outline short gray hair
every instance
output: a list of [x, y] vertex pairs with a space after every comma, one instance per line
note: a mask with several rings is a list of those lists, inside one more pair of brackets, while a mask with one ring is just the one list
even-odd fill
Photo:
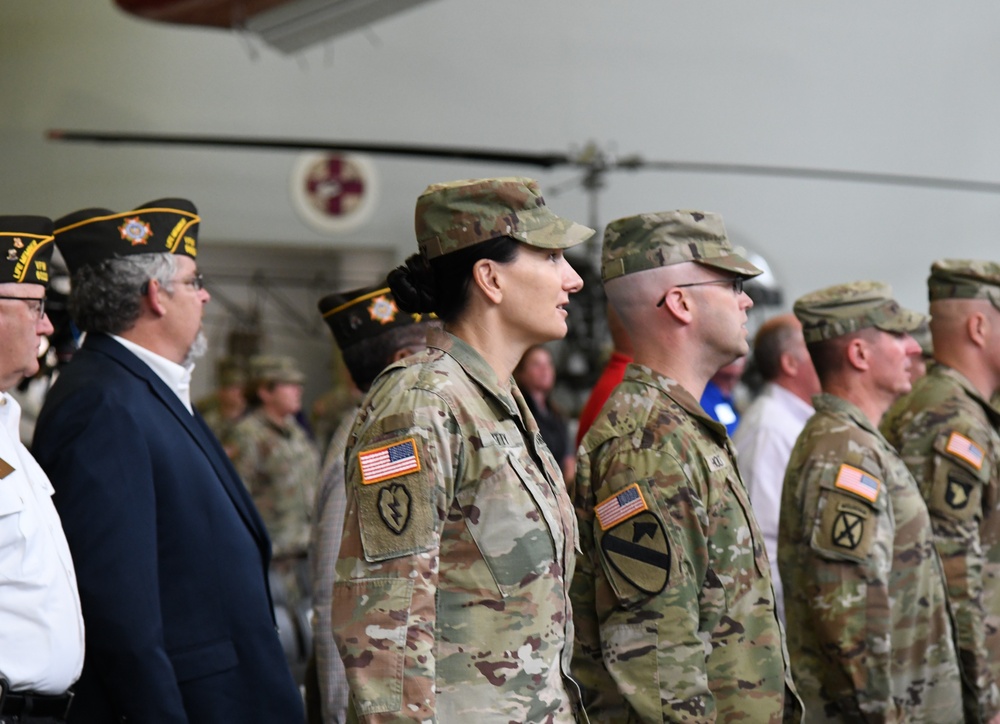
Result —
[[150, 280], [156, 280], [167, 293], [173, 293], [172, 281], [177, 271], [177, 260], [171, 253], [149, 253], [109, 259], [98, 264], [81, 267], [73, 276], [69, 300], [70, 312], [74, 321], [82, 331], [111, 334], [120, 334], [132, 328], [139, 317], [145, 286]]

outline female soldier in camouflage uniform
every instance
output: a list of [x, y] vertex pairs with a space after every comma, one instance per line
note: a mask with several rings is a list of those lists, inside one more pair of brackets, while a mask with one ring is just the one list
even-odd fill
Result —
[[367, 722], [573, 722], [577, 697], [568, 673], [573, 626], [568, 595], [577, 538], [574, 515], [561, 476], [510, 373], [529, 346], [566, 335], [566, 303], [583, 284], [561, 253], [594, 233], [548, 211], [535, 183], [527, 179], [488, 179], [430, 186], [417, 201], [416, 228], [420, 252], [389, 276], [393, 294], [405, 312], [436, 312], [447, 330], [428, 333], [428, 350], [391, 366], [376, 380], [359, 414], [345, 460], [348, 504], [333, 600], [333, 629], [349, 680], [354, 711]]

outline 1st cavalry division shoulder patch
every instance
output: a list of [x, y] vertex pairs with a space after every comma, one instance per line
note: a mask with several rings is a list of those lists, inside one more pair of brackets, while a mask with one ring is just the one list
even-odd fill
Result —
[[420, 471], [421, 467], [416, 445], [414, 438], [409, 438], [391, 444], [358, 453], [358, 460], [363, 484], [367, 485], [399, 477]]

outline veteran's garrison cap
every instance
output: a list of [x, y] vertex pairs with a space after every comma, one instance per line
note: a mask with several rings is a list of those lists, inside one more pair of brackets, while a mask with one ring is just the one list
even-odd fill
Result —
[[987, 299], [1000, 310], [1000, 264], [988, 261], [945, 259], [933, 262], [928, 280], [929, 301], [945, 299]]
[[400, 311], [390, 289], [382, 283], [341, 293], [333, 293], [322, 298], [318, 303], [319, 310], [330, 329], [340, 350], [344, 350], [366, 339], [375, 337], [390, 329], [409, 325], [436, 318], [432, 315], [411, 314]]
[[892, 291], [889, 285], [876, 281], [858, 281], [829, 287], [806, 295], [795, 301], [793, 311], [802, 324], [805, 341], [809, 343], [827, 340], [872, 327], [891, 333], [913, 333], [927, 319], [924, 315], [902, 308], [892, 296]]
[[528, 178], [509, 177], [465, 180], [430, 185], [417, 199], [415, 214], [416, 235], [421, 254], [428, 260], [506, 235], [531, 246], [549, 249], [569, 248], [586, 240], [594, 234], [594, 230], [556, 215], [546, 205], [536, 181]]
[[108, 259], [146, 253], [167, 253], [185, 255], [195, 259], [197, 252], [197, 236], [200, 220], [193, 202], [178, 198], [165, 198], [149, 202], [129, 211], [118, 213], [104, 208], [90, 208], [71, 213], [54, 222], [56, 243], [71, 273], [84, 266], [97, 264]]
[[53, 223], [48, 217], [34, 216], [0, 216], [0, 283], [28, 283], [48, 285], [50, 260], [54, 249], [53, 240]]
[[721, 216], [711, 212], [681, 210], [653, 213], [645, 213], [618, 219], [608, 224], [605, 230], [602, 253], [602, 280], [605, 281], [636, 272], [686, 262], [693, 262], [748, 278], [759, 275], [763, 271], [734, 250], [727, 236]]

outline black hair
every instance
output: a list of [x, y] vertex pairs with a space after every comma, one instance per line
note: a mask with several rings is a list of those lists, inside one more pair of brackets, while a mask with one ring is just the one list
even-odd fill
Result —
[[436, 257], [428, 262], [421, 254], [411, 255], [403, 265], [388, 274], [388, 284], [399, 307], [408, 313], [420, 313], [433, 312], [446, 324], [456, 321], [466, 309], [473, 266], [478, 260], [487, 259], [504, 264], [512, 262], [516, 258], [520, 244], [517, 240], [507, 236], [502, 236]]

